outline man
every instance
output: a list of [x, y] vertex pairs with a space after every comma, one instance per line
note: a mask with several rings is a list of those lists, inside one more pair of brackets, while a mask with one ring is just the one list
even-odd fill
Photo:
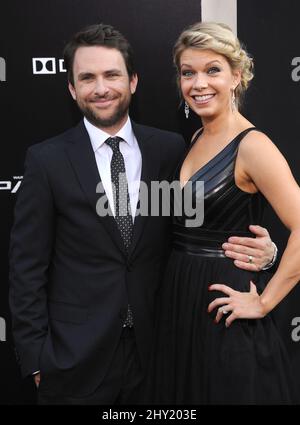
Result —
[[[84, 121], [63, 134], [31, 147], [27, 154], [24, 179], [18, 197], [11, 239], [11, 282], [10, 301], [13, 318], [14, 337], [24, 377], [32, 373], [39, 390], [39, 402], [54, 404], [129, 404], [138, 402], [151, 348], [154, 318], [155, 296], [162, 277], [170, 240], [170, 218], [161, 216], [143, 216], [137, 214], [139, 191], [136, 182], [145, 182], [170, 180], [175, 167], [184, 151], [184, 140], [177, 134], [135, 124], [128, 118], [128, 109], [138, 81], [133, 65], [131, 48], [123, 36], [110, 26], [101, 24], [92, 26], [76, 34], [65, 48], [65, 58], [71, 94], [84, 115]], [[258, 236], [251, 249], [243, 246], [247, 240], [238, 239], [236, 245], [229, 245], [228, 255], [242, 261], [241, 267], [261, 267], [272, 254], [271, 243], [266, 230], [255, 227]], [[96, 206], [106, 195], [110, 215], [101, 216]], [[121, 189], [128, 185], [129, 194], [125, 196], [129, 209], [121, 214]], [[100, 180], [105, 193], [97, 189]], [[118, 186], [120, 175], [123, 179]]]

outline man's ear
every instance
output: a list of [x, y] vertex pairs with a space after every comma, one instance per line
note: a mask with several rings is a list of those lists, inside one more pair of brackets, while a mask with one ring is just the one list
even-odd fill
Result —
[[136, 90], [138, 82], [138, 77], [136, 73], [132, 75], [130, 81], [130, 86], [131, 94], [134, 94]]
[[70, 81], [68, 84], [68, 88], [71, 94], [72, 98], [76, 101], [76, 92], [74, 87], [71, 83]]

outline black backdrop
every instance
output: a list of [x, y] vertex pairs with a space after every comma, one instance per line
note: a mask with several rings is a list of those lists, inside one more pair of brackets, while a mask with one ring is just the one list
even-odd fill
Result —
[[[14, 356], [7, 297], [8, 289], [8, 277], [7, 254], [15, 192], [22, 177], [25, 152], [28, 146], [60, 132], [73, 125], [79, 120], [80, 116], [72, 101], [67, 89], [65, 72], [60, 72], [59, 66], [64, 44], [74, 32], [86, 25], [102, 21], [114, 25], [128, 37], [135, 51], [137, 68], [140, 76], [139, 85], [131, 109], [131, 116], [140, 123], [182, 132], [187, 140], [198, 125], [193, 115], [186, 123], [182, 109], [178, 109], [179, 103], [171, 57], [172, 46], [177, 36], [184, 27], [201, 19], [201, 0], [43, 0], [38, 2], [34, 0], [11, 0], [0, 7], [0, 57], [6, 61], [5, 82], [1, 71], [0, 86], [1, 152], [0, 158], [0, 195], [1, 199], [0, 244], [1, 261], [0, 270], [0, 404], [22, 404], [33, 403], [36, 398], [32, 379], [21, 380]], [[300, 87], [297, 77], [296, 58], [300, 57], [298, 18], [300, 10], [299, 0], [290, 0], [283, 3], [279, 0], [252, 0], [247, 2], [238, 0], [238, 34], [255, 58], [256, 76], [247, 96], [244, 111], [248, 118], [271, 137], [286, 156], [299, 183], [300, 181], [298, 135], [300, 102], [298, 103]], [[276, 317], [282, 334], [290, 352], [295, 374], [300, 379], [300, 365], [298, 361], [300, 350], [300, 333], [295, 326], [300, 315], [299, 298], [300, 288], [296, 288], [293, 293], [276, 311]], [[282, 250], [286, 242], [287, 233], [272, 212], [268, 210], [264, 224], [271, 230], [273, 238]], [[56, 67], [56, 73], [33, 74], [33, 58], [51, 58], [47, 64], [48, 71]], [[41, 62], [36, 60], [37, 71], [41, 71]]]
[[[257, 127], [266, 132], [286, 157], [297, 181], [300, 185], [300, 83], [297, 68], [293, 63], [300, 61], [300, 49], [299, 40], [300, 32], [299, 23], [300, 3], [296, 0], [281, 1], [261, 0], [253, 0], [246, 2], [238, 1], [238, 34], [240, 39], [244, 41], [250, 53], [254, 56], [255, 64], [255, 77], [247, 94], [245, 106], [245, 114]], [[300, 285], [276, 308], [275, 315], [282, 335], [290, 353], [299, 393], [298, 400], [300, 404], [300, 340]], [[270, 207], [265, 216], [265, 225], [270, 231], [281, 252], [287, 243], [288, 233]]]

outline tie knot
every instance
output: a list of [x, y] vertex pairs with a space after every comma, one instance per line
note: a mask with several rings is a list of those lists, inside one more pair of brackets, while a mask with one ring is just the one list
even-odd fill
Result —
[[104, 142], [111, 148], [113, 152], [115, 152], [119, 151], [119, 144], [121, 140], [122, 142], [122, 138], [118, 137], [110, 137]]

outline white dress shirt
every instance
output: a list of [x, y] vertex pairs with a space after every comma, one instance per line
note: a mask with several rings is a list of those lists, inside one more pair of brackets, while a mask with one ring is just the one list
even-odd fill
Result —
[[120, 151], [124, 158], [125, 166], [132, 216], [134, 221], [139, 195], [139, 191], [141, 175], [142, 162], [142, 158], [139, 146], [132, 129], [131, 120], [130, 122], [129, 116], [124, 126], [113, 136], [105, 132], [92, 124], [84, 117], [84, 123], [90, 138], [96, 161], [100, 177], [113, 214], [115, 217], [115, 209], [113, 197], [111, 178], [111, 170], [110, 166], [113, 153], [112, 150], [105, 142], [108, 138], [117, 136], [123, 139], [124, 141], [120, 143]]

